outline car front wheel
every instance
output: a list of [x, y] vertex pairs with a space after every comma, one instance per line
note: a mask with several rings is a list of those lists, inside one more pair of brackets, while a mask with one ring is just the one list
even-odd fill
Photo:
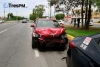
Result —
[[66, 45], [67, 44], [62, 44], [62, 46], [60, 48], [61, 51], [63, 51], [67, 48]]
[[32, 37], [32, 47], [33, 49], [36, 48], [36, 43], [34, 37]]

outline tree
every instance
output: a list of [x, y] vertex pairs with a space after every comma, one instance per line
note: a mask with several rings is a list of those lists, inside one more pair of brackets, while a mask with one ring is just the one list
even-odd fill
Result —
[[32, 14], [30, 14], [30, 19], [33, 20], [33, 18], [34, 18]]
[[98, 8], [99, 13], [100, 11], [100, 0], [95, 0], [94, 6], [97, 6]]
[[13, 13], [8, 13], [7, 18], [13, 18]]
[[65, 15], [61, 13], [57, 14], [55, 15], [57, 16], [55, 16], [57, 20], [65, 19], [64, 18]]
[[56, 5], [57, 4], [59, 0], [48, 0], [49, 3], [50, 1], [50, 6]]
[[42, 18], [44, 11], [45, 11], [44, 6], [45, 5], [37, 5], [39, 6], [35, 6], [35, 8], [39, 18]]
[[51, 17], [51, 8], [54, 4], [55, 9], [59, 9], [59, 10], [56, 10], [56, 12], [62, 11], [64, 14], [64, 10], [60, 10], [60, 8], [59, 7], [60, 5], [65, 3], [67, 1], [65, 0], [48, 0], [50, 7], [50, 19]]
[[17, 17], [17, 20], [21, 20], [25, 18], [24, 17], [18, 16], [14, 16], [13, 13], [8, 13], [7, 15], [7, 19], [11, 18], [9, 19], [12, 20], [16, 20]]
[[44, 7], [46, 6], [42, 5], [38, 5], [37, 7], [36, 5], [34, 9], [33, 7], [33, 11], [31, 15], [30, 13], [30, 19], [33, 20], [37, 18], [42, 18], [43, 16], [44, 11], [45, 11]]

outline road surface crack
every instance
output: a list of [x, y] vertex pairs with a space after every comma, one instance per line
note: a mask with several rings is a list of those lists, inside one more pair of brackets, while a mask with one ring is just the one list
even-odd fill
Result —
[[[8, 60], [6, 61], [6, 65], [3, 67], [8, 67], [6, 66], [10, 63], [9, 62], [11, 59], [16, 53], [19, 47], [20, 46], [16, 46], [18, 47], [16, 48], [14, 54], [10, 56]], [[19, 45], [21, 43], [17, 44]]]

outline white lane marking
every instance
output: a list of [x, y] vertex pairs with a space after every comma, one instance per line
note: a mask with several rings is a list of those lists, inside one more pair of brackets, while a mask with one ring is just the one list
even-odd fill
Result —
[[17, 25], [10, 27], [9, 29], [19, 25], [21, 24], [17, 24]]
[[9, 29], [6, 29], [0, 32], [1, 33], [2, 33], [8, 30]]
[[19, 25], [21, 24], [18, 24], [14, 26], [4, 30], [0, 32], [1, 33], [2, 33], [8, 30], [9, 29]]
[[38, 57], [39, 57], [39, 53], [38, 50], [35, 49], [34, 52], [35, 50], [35, 56]]
[[32, 27], [31, 30], [32, 32]]

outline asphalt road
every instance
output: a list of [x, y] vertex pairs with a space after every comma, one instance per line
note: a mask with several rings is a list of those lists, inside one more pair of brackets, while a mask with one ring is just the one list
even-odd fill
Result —
[[44, 51], [46, 52], [42, 52], [37, 49], [32, 49], [31, 46], [31, 29], [30, 24], [32, 23], [24, 23], [16, 22], [13, 22], [9, 23], [4, 23], [0, 24], [0, 67], [67, 67], [66, 64], [65, 59], [61, 59], [64, 57], [66, 57], [66, 51], [68, 50], [62, 51], [55, 50], [51, 48], [50, 48], [46, 50]]
[[95, 23], [94, 22], [93, 27], [100, 28], [100, 23]]

